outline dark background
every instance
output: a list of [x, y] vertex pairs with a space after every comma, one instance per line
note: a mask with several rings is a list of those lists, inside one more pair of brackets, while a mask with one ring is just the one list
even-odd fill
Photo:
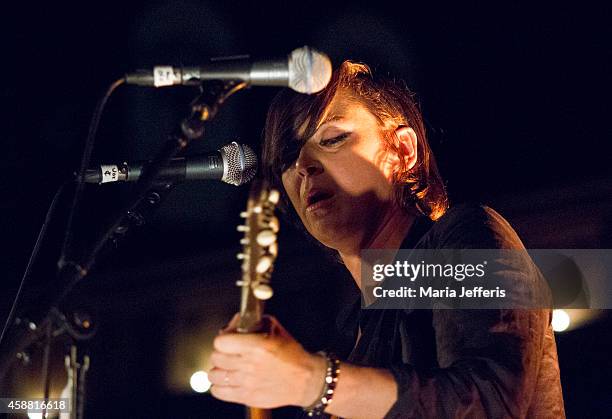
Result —
[[[5, 320], [47, 208], [58, 186], [77, 169], [93, 107], [105, 88], [127, 71], [159, 64], [197, 64], [211, 57], [249, 53], [255, 57], [281, 56], [306, 43], [328, 53], [336, 66], [344, 59], [363, 60], [376, 71], [404, 79], [418, 95], [427, 123], [431, 142], [454, 202], [472, 199], [492, 205], [511, 221], [529, 248], [610, 248], [612, 235], [611, 126], [609, 122], [611, 12], [609, 7], [498, 2], [457, 2], [453, 5], [406, 2], [399, 4], [342, 5], [330, 2], [301, 3], [161, 1], [110, 2], [23, 5], [2, 14], [2, 131], [1, 234], [4, 240], [0, 319]], [[133, 232], [117, 250], [102, 257], [95, 271], [73, 291], [68, 306], [91, 312], [98, 321], [98, 334], [88, 345], [92, 358], [87, 409], [89, 416], [170, 417], [225, 417], [241, 414], [239, 409], [190, 392], [187, 383], [191, 372], [206, 367], [206, 355], [197, 355], [238, 307], [238, 293], [233, 284], [240, 271], [233, 255], [239, 250], [238, 215], [245, 205], [247, 189], [207, 181], [178, 185], [147, 224]], [[321, 267], [321, 252], [284, 225], [275, 280], [276, 296], [268, 306], [309, 349], [321, 348], [334, 333], [332, 317], [340, 294], [353, 292], [340, 266]], [[186, 88], [158, 90], [122, 86], [112, 97], [103, 118], [93, 158], [96, 163], [149, 159], [178, 125], [196, 91]], [[604, 312], [594, 321], [557, 337], [567, 417], [605, 416], [612, 408], [610, 317]], [[205, 138], [190, 148], [188, 154], [209, 151], [237, 138], [259, 150], [266, 108], [277, 89], [253, 88], [233, 96], [209, 127]], [[125, 185], [88, 186], [85, 206], [77, 223], [76, 244], [81, 247], [119, 208], [132, 189]], [[55, 282], [54, 269], [68, 200], [64, 196], [24, 296], [23, 310], [33, 306], [39, 293], [51, 292]], [[33, 365], [13, 370], [10, 391], [40, 391], [37, 363], [40, 349], [32, 349]], [[56, 388], [62, 388], [61, 347], [59, 343]]]

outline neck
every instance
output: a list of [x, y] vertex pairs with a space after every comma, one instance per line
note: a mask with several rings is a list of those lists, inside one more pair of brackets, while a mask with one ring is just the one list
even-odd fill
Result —
[[372, 236], [365, 241], [355, 246], [342, 249], [338, 249], [340, 255], [345, 265], [351, 274], [357, 285], [361, 288], [361, 250], [366, 249], [389, 249], [397, 250], [412, 226], [416, 216], [398, 208], [384, 219]]

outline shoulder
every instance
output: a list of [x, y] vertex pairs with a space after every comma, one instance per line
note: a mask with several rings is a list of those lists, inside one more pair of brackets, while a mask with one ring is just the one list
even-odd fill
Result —
[[465, 203], [451, 207], [440, 219], [435, 222], [429, 231], [421, 240], [418, 247], [425, 248], [455, 248], [506, 249], [524, 249], [523, 244], [515, 231], [506, 219], [493, 209], [487, 206], [480, 204]]

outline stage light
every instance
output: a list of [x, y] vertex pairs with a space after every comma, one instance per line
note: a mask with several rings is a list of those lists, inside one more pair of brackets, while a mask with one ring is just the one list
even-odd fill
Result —
[[208, 374], [203, 371], [197, 371], [191, 376], [190, 381], [191, 388], [196, 392], [203, 393], [209, 390], [211, 386], [211, 383], [208, 378]]
[[553, 310], [552, 325], [554, 332], [560, 332], [564, 331], [570, 326], [571, 320], [569, 314], [564, 310], [558, 309]]

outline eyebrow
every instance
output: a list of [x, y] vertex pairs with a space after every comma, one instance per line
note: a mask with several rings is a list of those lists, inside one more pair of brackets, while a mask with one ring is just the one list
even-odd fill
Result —
[[317, 129], [321, 127], [322, 125], [339, 120], [342, 120], [346, 118], [342, 115], [332, 115], [323, 120], [319, 125]]
[[331, 115], [326, 118], [318, 125], [314, 131], [313, 135], [318, 132], [321, 128], [323, 126], [326, 124], [337, 121], [343, 120], [346, 118], [342, 115], [334, 114], [336, 115]]
[[331, 115], [324, 119], [321, 123], [317, 125], [312, 134], [308, 139], [312, 137], [320, 130], [323, 125], [333, 122], [346, 119], [343, 115], [334, 114], [336, 115]]

